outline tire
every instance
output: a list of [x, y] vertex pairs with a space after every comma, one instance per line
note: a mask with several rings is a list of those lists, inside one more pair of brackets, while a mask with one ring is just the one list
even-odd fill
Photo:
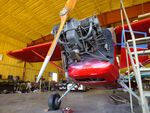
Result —
[[58, 102], [58, 100], [60, 97], [61, 96], [57, 93], [53, 93], [55, 94], [51, 94], [48, 99], [48, 104], [49, 110], [58, 110], [60, 108], [61, 102], [62, 101]]

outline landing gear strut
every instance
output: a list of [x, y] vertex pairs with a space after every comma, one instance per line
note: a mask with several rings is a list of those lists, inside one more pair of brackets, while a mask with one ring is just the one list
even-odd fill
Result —
[[77, 85], [74, 83], [60, 98], [60, 95], [57, 93], [51, 94], [48, 99], [48, 104], [49, 110], [58, 110], [60, 107], [62, 98], [68, 94], [71, 90], [72, 89]]

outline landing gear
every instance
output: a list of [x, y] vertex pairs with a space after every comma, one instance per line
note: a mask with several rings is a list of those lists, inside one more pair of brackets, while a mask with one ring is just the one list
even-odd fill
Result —
[[50, 110], [58, 110], [59, 109], [61, 104], [61, 100], [59, 101], [58, 101], [60, 97], [61, 96], [57, 93], [50, 95], [48, 99], [48, 106]]
[[60, 107], [62, 98], [68, 94], [71, 90], [73, 88], [77, 85], [75, 84], [74, 84], [60, 97], [61, 96], [57, 93], [52, 94], [48, 99], [48, 104], [49, 110], [58, 110]]

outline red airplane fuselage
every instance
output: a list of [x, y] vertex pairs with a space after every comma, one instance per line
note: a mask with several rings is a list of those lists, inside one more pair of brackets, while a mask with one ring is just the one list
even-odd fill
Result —
[[[70, 65], [69, 64], [68, 72], [69, 76], [75, 81], [83, 85], [92, 87], [96, 87], [103, 86], [112, 85], [116, 84], [116, 82], [119, 77], [119, 69], [118, 64], [116, 60], [116, 52], [114, 49], [114, 58], [113, 62], [105, 61], [97, 59], [92, 58], [86, 59], [85, 60], [81, 62], [77, 62]], [[114, 47], [115, 49], [115, 46]]]

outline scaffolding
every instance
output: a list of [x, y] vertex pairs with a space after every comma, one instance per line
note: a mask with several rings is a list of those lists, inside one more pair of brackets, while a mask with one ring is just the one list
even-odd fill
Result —
[[[138, 89], [139, 95], [138, 95], [134, 92], [132, 90], [131, 84], [131, 80], [129, 79], [129, 86], [128, 88], [121, 80], [120, 83], [121, 85], [127, 89], [130, 94], [130, 100], [131, 112], [134, 113], [133, 104], [132, 96], [135, 96], [137, 98], [142, 109], [142, 112], [145, 113], [150, 113], [148, 104], [147, 99], [147, 97], [150, 97], [150, 91], [144, 91], [143, 86], [142, 79], [142, 74], [144, 73], [146, 75], [150, 75], [150, 68], [147, 68], [140, 66], [140, 63], [138, 57], [140, 55], [145, 55], [150, 54], [150, 50], [138, 51], [137, 50], [137, 45], [150, 43], [150, 37], [147, 37], [135, 39], [135, 35], [134, 34], [129, 20], [127, 14], [122, 0], [120, 0], [121, 6], [121, 18], [123, 31], [125, 30], [124, 25], [124, 18], [123, 18], [124, 16], [127, 23], [131, 37], [131, 40], [126, 40], [125, 32], [124, 34], [123, 32], [124, 37], [126, 53], [127, 53], [126, 55], [128, 70], [128, 79], [129, 77], [130, 79], [130, 68], [128, 58], [129, 57], [133, 70], [134, 74]], [[131, 52], [131, 48], [133, 48], [133, 52]]]

